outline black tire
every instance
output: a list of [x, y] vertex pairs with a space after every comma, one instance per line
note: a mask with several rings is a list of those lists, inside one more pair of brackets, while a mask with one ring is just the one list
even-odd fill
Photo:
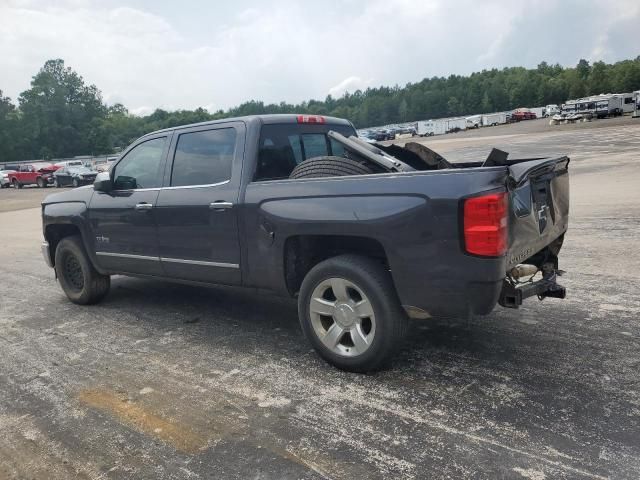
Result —
[[60, 188], [60, 186], [57, 178], [55, 176], [54, 178], [54, 185], [53, 183], [54, 188]]
[[79, 187], [79, 183], [77, 179], [75, 178], [73, 178], [72, 183], [73, 187], [75, 188]]
[[94, 304], [102, 300], [109, 290], [110, 286], [110, 277], [96, 271], [87, 255], [81, 240], [80, 236], [70, 236], [64, 238], [58, 243], [55, 254], [55, 271], [63, 291], [73, 303], [84, 305]]
[[12, 182], [14, 188], [16, 188], [21, 189], [23, 186], [18, 180], [14, 178]]
[[295, 167], [291, 173], [289, 178], [294, 179], [327, 177], [341, 176], [360, 175], [373, 173], [372, 169], [365, 164], [348, 158], [332, 156], [322, 156], [313, 158], [306, 160]]
[[[361, 373], [378, 370], [387, 364], [395, 352], [401, 345], [408, 326], [408, 319], [400, 304], [389, 272], [379, 263], [369, 258], [357, 255], [347, 254], [328, 259], [313, 267], [303, 280], [298, 299], [298, 310], [302, 329], [308, 340], [322, 358], [332, 365], [343, 370]], [[326, 346], [314, 328], [311, 311], [311, 302], [314, 291], [325, 282], [335, 278], [345, 279], [362, 291], [370, 304], [375, 317], [375, 333], [368, 348], [361, 354], [354, 356], [347, 356], [337, 353]]]
[[42, 177], [38, 177], [36, 181], [37, 187], [40, 188], [45, 188], [46, 186], [46, 185], [43, 178]]

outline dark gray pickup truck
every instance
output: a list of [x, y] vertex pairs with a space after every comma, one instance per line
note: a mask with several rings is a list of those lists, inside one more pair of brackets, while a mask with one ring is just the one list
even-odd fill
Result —
[[264, 289], [298, 298], [300, 322], [305, 335], [324, 359], [343, 370], [366, 371], [380, 368], [401, 342], [409, 318], [427, 318], [433, 315], [486, 315], [498, 304], [515, 309], [530, 296], [564, 298], [565, 289], [556, 283], [558, 256], [568, 224], [569, 192], [568, 157], [509, 160], [506, 153], [495, 149], [485, 161], [452, 164], [422, 144], [409, 142], [405, 146], [368, 144], [358, 139], [352, 124], [342, 119], [304, 115], [265, 115], [223, 120], [172, 128], [145, 135], [131, 145], [109, 171], [99, 174], [93, 185], [47, 196], [42, 205], [44, 238], [43, 253], [69, 299], [78, 304], [95, 304], [108, 293], [111, 275], [143, 276], [197, 284], [225, 284]]

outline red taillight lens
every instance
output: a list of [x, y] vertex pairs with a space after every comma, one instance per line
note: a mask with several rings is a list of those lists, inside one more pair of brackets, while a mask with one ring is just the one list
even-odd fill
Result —
[[498, 193], [465, 199], [464, 205], [464, 236], [465, 248], [468, 253], [476, 255], [496, 257], [504, 255], [507, 249], [507, 241], [508, 231], [507, 227], [508, 211], [508, 198], [506, 193]]
[[300, 123], [322, 124], [324, 124], [326, 119], [322, 116], [318, 115], [298, 115], [297, 118], [297, 122]]

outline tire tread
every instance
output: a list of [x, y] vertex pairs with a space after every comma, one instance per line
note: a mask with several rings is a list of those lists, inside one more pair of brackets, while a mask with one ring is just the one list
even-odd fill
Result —
[[358, 175], [370, 174], [374, 172], [365, 164], [352, 159], [342, 157], [330, 156], [324, 156], [320, 157], [315, 157], [304, 161], [295, 167], [291, 173], [289, 178], [295, 179]]

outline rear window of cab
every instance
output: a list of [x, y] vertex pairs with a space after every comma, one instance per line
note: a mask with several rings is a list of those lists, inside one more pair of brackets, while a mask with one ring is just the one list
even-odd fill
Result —
[[343, 146], [328, 137], [327, 132], [333, 130], [347, 137], [356, 135], [355, 129], [349, 125], [327, 125], [289, 124], [271, 124], [263, 125], [259, 141], [258, 161], [253, 181], [263, 181], [287, 179], [297, 165], [308, 159], [323, 156], [345, 156]]

